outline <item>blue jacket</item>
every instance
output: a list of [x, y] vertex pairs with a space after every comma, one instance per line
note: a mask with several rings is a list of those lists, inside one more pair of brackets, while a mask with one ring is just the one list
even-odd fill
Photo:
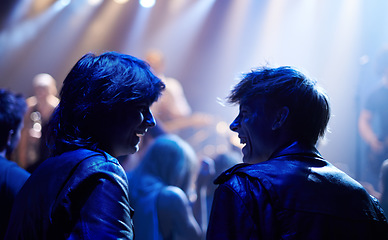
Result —
[[44, 161], [36, 171], [32, 174], [18, 194], [14, 204], [7, 232], [6, 239], [129, 239], [133, 239], [132, 210], [129, 203], [127, 178], [123, 169], [116, 159], [104, 152], [96, 152], [84, 149], [78, 149]]
[[215, 193], [207, 235], [207, 240], [218, 239], [300, 239], [388, 239], [388, 223], [377, 200], [369, 195], [359, 183], [323, 159], [315, 148], [304, 146], [296, 142], [291, 145], [277, 152], [267, 161], [252, 165], [240, 164], [228, 170], [216, 179], [215, 183], [220, 184]]
[[10, 161], [0, 156], [0, 239], [3, 239], [6, 232], [11, 211], [14, 200], [17, 194], [23, 185], [30, 175], [27, 171], [18, 166], [15, 162]]

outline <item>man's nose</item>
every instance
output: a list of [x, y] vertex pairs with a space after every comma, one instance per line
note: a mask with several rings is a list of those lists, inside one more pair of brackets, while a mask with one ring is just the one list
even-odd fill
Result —
[[154, 127], [156, 125], [156, 121], [152, 113], [151, 112], [150, 110], [145, 117], [145, 120], [144, 120], [147, 126], [150, 127]]
[[234, 131], [235, 132], [236, 132], [239, 126], [239, 119], [238, 117], [230, 124], [229, 128], [230, 126], [230, 130]]

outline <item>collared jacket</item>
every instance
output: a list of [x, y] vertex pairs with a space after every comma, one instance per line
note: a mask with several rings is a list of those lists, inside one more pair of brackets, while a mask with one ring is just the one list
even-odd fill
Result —
[[316, 149], [295, 142], [289, 146], [273, 154], [269, 160], [256, 164], [239, 164], [223, 173], [215, 180], [215, 184], [220, 184], [215, 193], [207, 235], [207, 240], [220, 239], [226, 240], [231, 239], [296, 239], [300, 240], [307, 239], [388, 239], [388, 223], [377, 200], [368, 194], [360, 184], [322, 158]]
[[43, 162], [27, 181], [17, 196], [13, 208], [10, 221], [5, 239], [129, 239], [133, 239], [132, 210], [129, 205], [128, 186], [127, 179], [124, 171], [116, 159], [103, 151], [99, 152], [83, 149], [64, 153], [59, 156], [50, 158]]

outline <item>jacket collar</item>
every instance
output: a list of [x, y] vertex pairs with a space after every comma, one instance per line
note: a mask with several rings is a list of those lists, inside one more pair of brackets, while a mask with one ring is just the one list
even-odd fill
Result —
[[319, 152], [314, 145], [306, 144], [296, 141], [285, 147], [281, 147], [276, 151], [273, 153], [269, 159], [272, 159], [281, 157], [289, 155], [302, 155], [316, 157], [323, 159]]
[[[315, 147], [314, 145], [304, 144], [300, 142], [296, 141], [284, 147], [281, 147], [271, 155], [271, 157], [266, 161], [274, 159], [281, 159], [288, 156], [297, 155], [309, 156], [315, 158], [323, 159], [319, 152]], [[215, 184], [219, 184], [225, 181], [230, 178], [230, 176], [234, 174], [236, 172], [240, 171], [240, 169], [248, 167], [249, 168], [253, 167], [257, 164], [240, 163], [223, 172], [221, 175], [216, 178], [214, 182]]]

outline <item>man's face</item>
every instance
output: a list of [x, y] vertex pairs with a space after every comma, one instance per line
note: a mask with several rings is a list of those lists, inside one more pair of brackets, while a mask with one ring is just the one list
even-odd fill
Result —
[[36, 99], [37, 97], [38, 101], [46, 101], [46, 98], [50, 95], [49, 86], [37, 86], [34, 88]]
[[147, 132], [148, 128], [152, 127], [156, 125], [155, 120], [150, 110], [149, 105], [143, 104], [145, 105], [139, 105], [126, 108], [124, 113], [117, 114], [118, 118], [113, 120], [111, 125], [108, 130], [103, 137], [103, 141], [102, 145], [106, 146], [104, 150], [110, 154], [116, 157], [128, 154], [132, 154], [138, 151], [139, 147], [140, 137], [144, 135]]
[[242, 104], [240, 106], [239, 114], [230, 126], [230, 130], [237, 132], [240, 139], [240, 143], [244, 144], [242, 150], [244, 162], [252, 164], [262, 162], [268, 160], [273, 151], [275, 137], [272, 129], [273, 121], [273, 114], [264, 114], [264, 106], [262, 100], [257, 100], [250, 103]]

